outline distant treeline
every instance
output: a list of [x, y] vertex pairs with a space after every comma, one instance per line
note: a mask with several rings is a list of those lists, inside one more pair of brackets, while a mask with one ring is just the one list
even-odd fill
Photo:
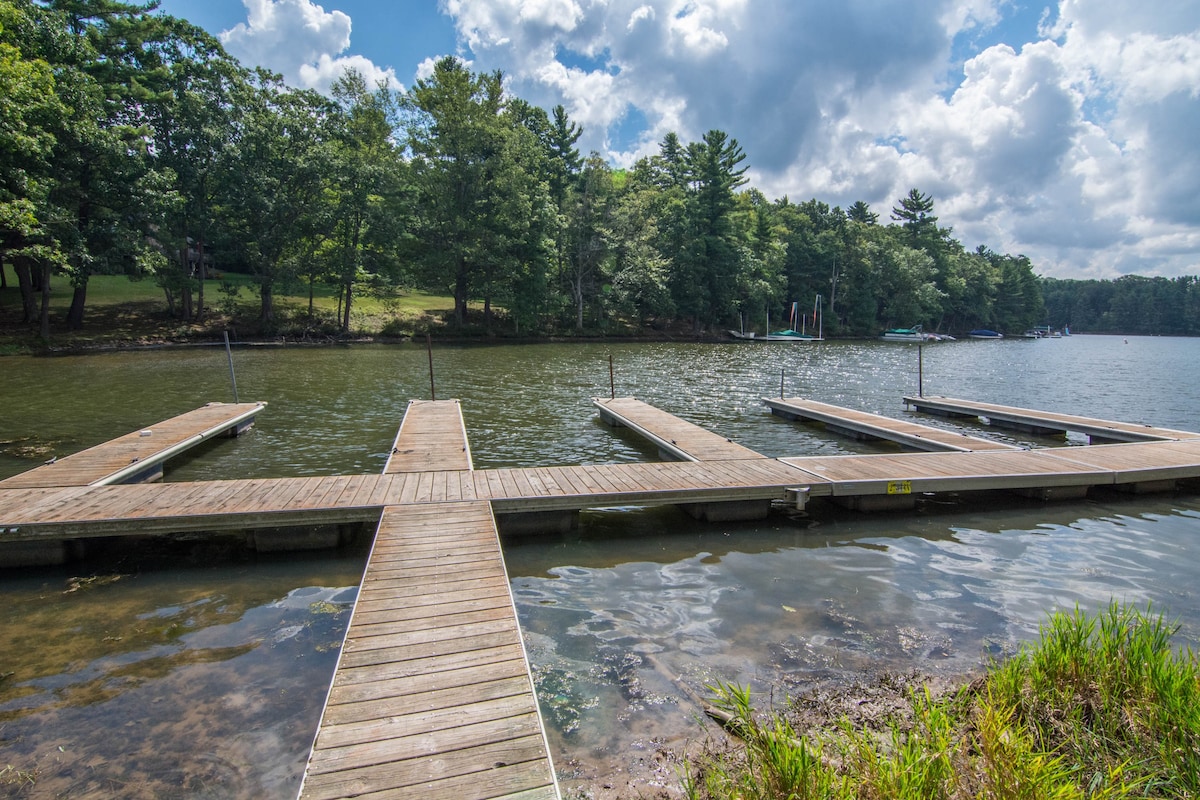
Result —
[[[467, 329], [537, 335], [658, 329], [704, 333], [731, 327], [785, 327], [793, 302], [811, 316], [818, 295], [826, 334], [871, 335], [895, 325], [958, 332], [981, 327], [1016, 333], [1047, 319], [1042, 287], [1028, 258], [960, 244], [934, 215], [934, 199], [916, 189], [897, 199], [886, 223], [862, 201], [845, 210], [814, 199], [798, 203], [745, 188], [746, 157], [737, 140], [717, 129], [690, 143], [668, 133], [655, 153], [622, 170], [575, 148], [582, 131], [561, 106], [547, 112], [507, 92], [501, 73], [478, 74], [451, 57], [403, 93], [347, 72], [328, 97], [288, 87], [275, 75], [242, 67], [203, 29], [114, 0], [0, 0], [0, 96], [6, 99], [0, 126], [0, 258], [18, 274], [24, 320], [51, 335], [45, 290], [53, 276], [64, 276], [75, 291], [67, 326], [82, 324], [90, 275], [121, 274], [157, 281], [170, 312], [189, 321], [211, 314], [204, 277], [214, 267], [253, 275], [263, 332], [278, 324], [274, 296], [324, 285], [337, 289], [339, 312], [323, 322], [332, 329], [351, 330], [356, 297], [417, 288], [455, 298], [450, 324]], [[1155, 298], [1144, 314], [1110, 303], [1049, 314], [1084, 330], [1097, 318], [1117, 330], [1155, 324], [1188, 331]]]
[[1114, 280], [1065, 280], [1046, 278], [1042, 279], [1042, 290], [1048, 318], [1056, 326], [1069, 326], [1073, 332], [1200, 336], [1200, 278], [1193, 276], [1149, 278], [1131, 275]]

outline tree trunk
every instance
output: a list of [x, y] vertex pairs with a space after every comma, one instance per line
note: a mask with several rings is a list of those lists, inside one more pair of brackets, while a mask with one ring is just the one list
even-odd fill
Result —
[[7, 275], [4, 265], [3, 255], [0, 253], [0, 290], [8, 288]]
[[[190, 290], [191, 268], [188, 247], [186, 241], [179, 251], [180, 267], [184, 278], [179, 288], [180, 306], [180, 315], [184, 321], [190, 321], [192, 314], [191, 294]], [[172, 306], [169, 310], [170, 315], [174, 317], [174, 310]]]
[[43, 341], [49, 341], [50, 335], [49, 316], [50, 274], [50, 263], [42, 263], [39, 270], [41, 291], [40, 318], [40, 334]]
[[576, 328], [577, 332], [582, 332], [584, 327], [584, 309], [583, 282], [581, 276], [578, 280], [574, 280], [571, 284], [576, 304]]
[[273, 305], [273, 288], [271, 283], [263, 280], [260, 284], [260, 294], [261, 300], [260, 323], [269, 323], [274, 320]]
[[78, 330], [82, 328], [83, 323], [87, 289], [87, 276], [84, 276], [81, 281], [74, 287], [71, 305], [68, 314], [67, 321], [69, 330]]
[[204, 302], [205, 282], [207, 278], [204, 251], [204, 238], [202, 234], [197, 244], [198, 254], [198, 270], [199, 282], [197, 300], [195, 311], [195, 319], [198, 323], [202, 320], [204, 313]]
[[33, 323], [38, 317], [38, 308], [33, 279], [31, 273], [30, 259], [19, 255], [13, 262], [14, 270], [16, 274], [22, 300], [23, 316], [22, 322], [26, 324]]
[[461, 327], [466, 324], [467, 311], [468, 277], [465, 261], [460, 255], [457, 272], [454, 293], [455, 295], [455, 315], [457, 324]]
[[345, 303], [342, 310], [343, 314], [341, 325], [342, 332], [348, 332], [350, 323], [352, 299], [352, 288], [353, 282], [349, 279], [344, 287], [345, 299]]

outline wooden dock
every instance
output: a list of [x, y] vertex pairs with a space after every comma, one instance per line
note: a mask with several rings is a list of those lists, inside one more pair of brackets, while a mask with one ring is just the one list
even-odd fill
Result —
[[686, 461], [699, 461], [753, 459], [765, 458], [760, 454], [706, 429], [688, 422], [648, 404], [633, 398], [614, 398], [610, 399], [593, 399], [593, 404], [598, 410], [602, 420], [615, 427], [625, 427], [657, 446], [663, 457], [669, 460]]
[[931, 452], [973, 452], [1023, 449], [1014, 445], [871, 413], [841, 407], [803, 398], [772, 399], [763, 397], [763, 402], [777, 415], [790, 419], [814, 422], [824, 425], [827, 430], [854, 438], [889, 441], [910, 449]]
[[199, 408], [71, 455], [55, 459], [39, 467], [0, 481], [0, 489], [102, 485], [151, 481], [162, 478], [164, 462], [214, 437], [239, 435], [252, 425], [256, 416], [264, 407], [266, 403], [247, 403], [237, 404], [211, 403]]
[[[302, 782], [300, 797], [318, 800], [366, 795], [464, 800], [510, 797], [525, 800], [557, 800], [559, 794], [490, 504], [477, 500], [385, 506]], [[383, 474], [415, 477], [420, 490], [420, 475], [437, 468], [442, 475], [469, 476], [472, 464], [459, 401], [410, 401]]]
[[411, 400], [407, 408], [384, 469], [384, 474], [410, 473], [434, 470], [468, 470], [472, 468], [471, 455], [459, 402], [455, 400], [439, 401]]
[[630, 505], [647, 506], [729, 501], [787, 499], [787, 488], [821, 480], [776, 460], [763, 458], [734, 461], [640, 463], [481, 470], [457, 470], [394, 474], [262, 479], [47, 489], [17, 489], [0, 491], [0, 541], [164, 534], [174, 532], [227, 530], [376, 521], [385, 506], [482, 500], [491, 502], [496, 513], [541, 512]]
[[1068, 431], [1086, 434], [1092, 443], [1144, 442], [1200, 438], [1200, 433], [1176, 430], [1133, 423], [1118, 422], [1066, 414], [936, 396], [906, 396], [902, 399], [906, 405], [923, 412], [942, 415], [981, 419], [996, 427], [1004, 427], [1040, 435], [1065, 435]]
[[1200, 477], [1200, 435], [1151, 428], [1158, 441], [1028, 450], [1005, 448], [854, 456], [767, 458], [682, 421], [637, 401], [604, 404], [607, 411], [676, 446], [687, 459], [671, 462], [474, 470], [458, 402], [410, 403], [383, 474], [100, 486], [114, 471], [86, 483], [48, 483], [45, 477], [0, 483], [0, 547], [101, 536], [255, 529], [378, 521], [377, 534], [301, 790], [304, 798], [373, 796], [539, 800], [559, 797], [497, 536], [496, 515], [541, 513], [609, 506], [783, 502], [802, 505], [811, 497], [824, 497], [862, 509], [908, 507], [924, 493], [1012, 490], [1040, 497], [1078, 496], [1095, 486], [1161, 491]]
[[387, 507], [383, 514], [299, 796], [311, 800], [368, 796], [425, 798], [553, 800], [559, 797], [492, 515], [486, 501]]

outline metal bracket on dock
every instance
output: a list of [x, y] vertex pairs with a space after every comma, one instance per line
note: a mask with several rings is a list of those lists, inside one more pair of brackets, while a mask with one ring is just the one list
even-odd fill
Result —
[[785, 490], [787, 497], [787, 501], [792, 504], [797, 511], [804, 511], [809, 497], [810, 487], [790, 487]]

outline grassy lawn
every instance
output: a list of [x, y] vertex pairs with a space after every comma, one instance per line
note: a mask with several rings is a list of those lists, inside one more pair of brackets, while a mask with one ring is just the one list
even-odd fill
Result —
[[[225, 272], [220, 280], [210, 279], [205, 286], [206, 317], [202, 324], [188, 323], [169, 315], [165, 294], [153, 279], [131, 280], [123, 276], [94, 276], [89, 280], [83, 330], [67, 332], [64, 320], [72, 300], [72, 288], [63, 277], [54, 278], [50, 297], [51, 345], [82, 347], [212, 338], [229, 329], [247, 334], [307, 339], [330, 338], [339, 335], [337, 288], [321, 284], [313, 286], [312, 312], [309, 316], [309, 286], [297, 284], [278, 288], [275, 297], [277, 320], [270, 330], [258, 330], [259, 300], [253, 276]], [[349, 335], [399, 337], [418, 335], [439, 329], [453, 309], [453, 298], [416, 291], [406, 291], [383, 295], [364, 291], [353, 300]], [[0, 291], [0, 353], [41, 349], [43, 344], [32, 327], [21, 324], [21, 301], [16, 278], [10, 266], [4, 266], [8, 287]]]

